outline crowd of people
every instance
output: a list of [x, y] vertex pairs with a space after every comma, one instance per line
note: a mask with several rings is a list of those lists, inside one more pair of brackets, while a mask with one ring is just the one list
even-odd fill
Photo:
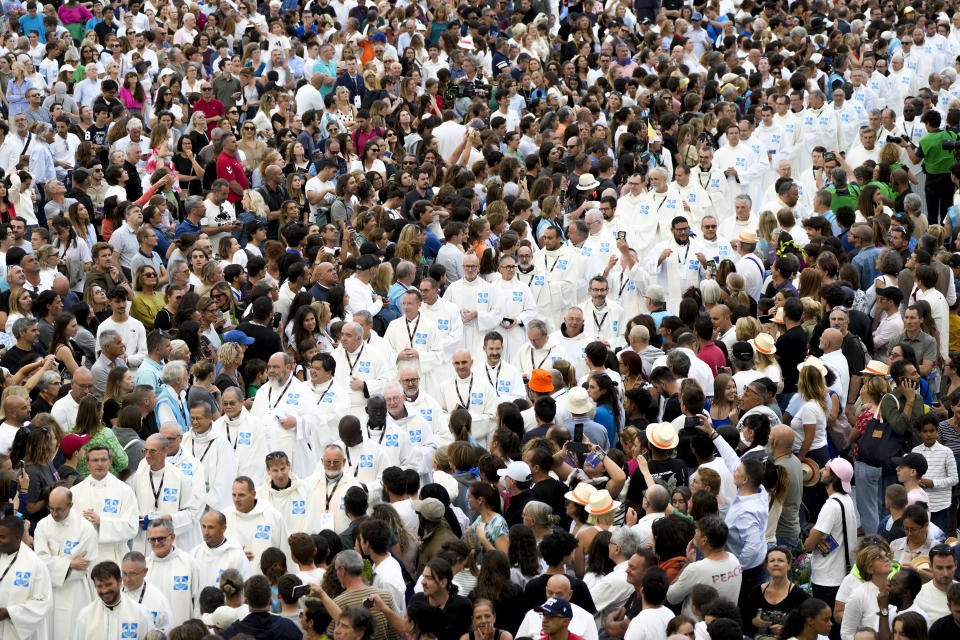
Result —
[[607, 0], [398, 0], [193, 0], [2, 1], [0, 49], [0, 640], [294, 640], [951, 640], [960, 634], [960, 481], [960, 192], [960, 6], [943, 0]]

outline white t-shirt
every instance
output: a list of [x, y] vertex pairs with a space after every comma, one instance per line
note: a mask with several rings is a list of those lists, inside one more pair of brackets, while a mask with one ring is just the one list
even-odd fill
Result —
[[848, 556], [851, 563], [855, 562], [855, 548], [857, 540], [857, 530], [855, 506], [849, 495], [841, 494], [834, 494], [826, 501], [817, 518], [814, 528], [826, 537], [831, 535], [839, 546], [825, 555], [816, 550], [812, 553], [811, 568], [811, 582], [817, 585], [831, 587], [839, 586], [849, 571], [847, 566], [843, 547], [844, 541], [840, 502], [842, 503], [846, 521]]
[[815, 401], [807, 400], [792, 419], [790, 426], [795, 431], [794, 449], [798, 450], [802, 445], [804, 437], [804, 424], [816, 424], [816, 430], [809, 450], [815, 450], [827, 446], [826, 427], [826, 415], [820, 405]]
[[666, 636], [667, 625], [674, 616], [673, 612], [665, 606], [642, 610], [630, 623], [624, 636], [624, 640], [660, 640]]
[[[742, 568], [738, 558], [734, 554], [726, 553], [726, 558], [718, 561], [706, 558], [692, 563], [683, 569], [676, 580], [669, 588], [666, 599], [672, 604], [678, 604], [688, 600], [694, 584], [703, 584], [710, 585], [717, 589], [719, 595], [733, 602], [738, 602], [742, 580]], [[689, 607], [685, 602], [685, 611]]]

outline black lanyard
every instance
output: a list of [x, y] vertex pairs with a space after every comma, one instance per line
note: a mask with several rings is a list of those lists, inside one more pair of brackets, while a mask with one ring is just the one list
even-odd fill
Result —
[[[345, 452], [348, 466], [353, 468], [354, 472], [355, 479], [358, 475], [359, 468], [359, 464], [356, 466], [352, 465], [349, 449], [350, 448], [347, 444], [344, 448]], [[362, 456], [361, 461], [362, 463]]]
[[502, 362], [495, 367], [496, 373], [496, 380], [491, 379], [490, 374], [490, 369], [485, 365], [484, 367], [488, 381], [495, 391], [499, 398], [499, 390], [498, 386], [500, 374], [502, 369]]
[[362, 355], [363, 350], [367, 343], [363, 343], [359, 351], [355, 360], [351, 364], [349, 354], [344, 350], [344, 356], [348, 364], [351, 377], [353, 374], [354, 370], [360, 359]]
[[[548, 273], [552, 273], [559, 261], [561, 256], [558, 255], [555, 259], [553, 265], [548, 268]], [[544, 258], [544, 267], [547, 268], [547, 257], [545, 253]]]
[[329, 513], [331, 501], [337, 490], [339, 484], [343, 478], [342, 472], [340, 476], [337, 480], [332, 487], [332, 492], [330, 489], [330, 484], [328, 480], [327, 484], [325, 504], [325, 511]]
[[326, 395], [327, 394], [334, 383], [334, 382], [333, 378], [331, 380], [327, 387], [323, 392], [318, 400], [318, 404], [322, 402]]
[[224, 422], [224, 426], [226, 433], [226, 435], [228, 442], [232, 447], [235, 452], [237, 447], [239, 440], [239, 427], [237, 432], [237, 436], [235, 440], [231, 442], [230, 435], [230, 431], [229, 418]]
[[[377, 441], [378, 444], [382, 444], [386, 433], [387, 427], [385, 423], [379, 438]], [[367, 426], [367, 432], [368, 438], [372, 440], [373, 438], [372, 433], [371, 435], [369, 424]]]
[[[268, 389], [268, 407], [271, 409], [275, 409], [279, 405], [287, 391], [293, 380], [294, 376], [291, 374], [290, 378], [285, 385], [281, 391], [279, 395], [278, 399], [276, 403], [272, 403], [272, 385]], [[352, 374], [352, 368], [351, 371]]]
[[138, 603], [142, 604], [145, 594], [147, 584], [146, 586], [145, 580], [143, 585], [141, 593], [138, 599]]
[[421, 317], [419, 313], [416, 322], [413, 327], [413, 331], [410, 330], [410, 321], [406, 319], [406, 326], [408, 337], [410, 343], [410, 347], [414, 349], [414, 341]]
[[473, 374], [471, 374], [470, 379], [469, 385], [468, 386], [467, 401], [465, 404], [459, 390], [459, 382], [460, 378], [455, 379], [455, 389], [459, 402], [459, 406], [465, 409], [469, 409], [469, 404], [470, 402], [473, 383]]
[[618, 293], [618, 297], [622, 297], [625, 288], [629, 285], [630, 281], [629, 277], [624, 283], [625, 272], [621, 269], [620, 280], [620, 285]]
[[[200, 462], [203, 462], [211, 447], [213, 443], [212, 439], [207, 445], [202, 454], [199, 458]], [[196, 441], [192, 439], [191, 446], [192, 452], [194, 457], [197, 457], [195, 450]]]
[[609, 311], [604, 312], [603, 316], [599, 320], [597, 317], [596, 311], [592, 311], [592, 315], [598, 332], [601, 331], [604, 323], [609, 314]]
[[151, 489], [152, 493], [153, 491], [155, 508], [159, 510], [159, 498], [161, 493], [163, 489], [164, 480], [165, 476], [165, 470], [161, 476], [159, 487], [154, 487], [154, 483], [152, 475], [152, 471], [148, 468], [148, 476], [150, 481]]
[[534, 357], [534, 348], [531, 344], [531, 353], [530, 351], [532, 369], [537, 369], [542, 368], [543, 365], [550, 356], [553, 346], [549, 348], [545, 357], [540, 361], [539, 365], [535, 362]]
[[6, 568], [2, 574], [0, 574], [0, 584], [2, 582], [18, 559], [19, 549], [14, 555], [11, 561]]

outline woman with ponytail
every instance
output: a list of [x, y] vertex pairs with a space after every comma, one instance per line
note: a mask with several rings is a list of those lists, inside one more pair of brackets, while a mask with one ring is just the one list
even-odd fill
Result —
[[831, 609], [827, 603], [817, 598], [811, 598], [806, 600], [788, 614], [780, 633], [779, 640], [817, 640], [818, 636], [829, 636], [832, 626]]

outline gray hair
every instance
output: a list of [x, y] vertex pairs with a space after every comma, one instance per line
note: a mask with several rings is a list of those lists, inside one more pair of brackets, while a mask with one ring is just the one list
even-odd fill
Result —
[[747, 194], [740, 194], [735, 197], [735, 202], [738, 201], [743, 202], [748, 206], [752, 206], [752, 198]]
[[815, 90], [810, 92], [808, 97], [818, 98], [819, 100], [823, 101], [827, 100], [825, 95], [822, 91], [818, 90]]
[[39, 122], [36, 126], [35, 134], [41, 139], [45, 138], [47, 135], [53, 131], [53, 127], [49, 124], [43, 122]]
[[828, 207], [831, 205], [833, 196], [831, 192], [827, 189], [823, 189], [818, 191], [815, 195], [815, 200], [824, 206]]
[[922, 208], [922, 199], [917, 193], [908, 193], [904, 199], [904, 208], [911, 213], [918, 213]]
[[650, 171], [650, 175], [656, 174], [662, 176], [665, 180], [669, 180], [668, 172], [663, 167], [656, 167]]
[[45, 391], [48, 387], [56, 382], [61, 382], [61, 377], [59, 373], [55, 371], [45, 371], [42, 375], [39, 382], [37, 384], [38, 389], [41, 391]]
[[101, 350], [107, 345], [111, 343], [115, 338], [121, 335], [115, 330], [110, 329], [106, 329], [101, 332], [98, 338], [98, 344]]
[[341, 330], [341, 336], [344, 329], [350, 328], [354, 331], [358, 333], [358, 335], [362, 337], [363, 333], [363, 327], [359, 323], [352, 321], [348, 322], [345, 322]]
[[686, 354], [681, 351], [674, 349], [668, 354], [666, 363], [669, 368], [676, 376], [686, 378], [689, 374], [690, 364], [690, 359]]
[[397, 280], [405, 279], [415, 275], [416, 268], [410, 261], [401, 261], [397, 266], [395, 272], [395, 276]]
[[137, 118], [130, 118], [127, 123], [127, 130], [135, 129], [139, 129], [143, 130], [143, 124], [141, 120]]
[[671, 494], [666, 488], [661, 485], [655, 484], [645, 491], [644, 496], [649, 504], [651, 512], [664, 512], [671, 499]]
[[621, 555], [628, 558], [633, 556], [641, 547], [641, 540], [638, 534], [630, 528], [625, 527], [621, 527], [614, 530], [610, 539], [610, 543], [620, 547]]
[[553, 509], [545, 503], [535, 500], [527, 503], [521, 512], [533, 519], [536, 526], [551, 528], [560, 522], [560, 518], [553, 513]]
[[160, 528], [161, 527], [165, 529], [169, 535], [174, 533], [174, 529], [170, 518], [166, 517], [159, 517], [159, 518], [150, 520], [149, 524], [148, 529]]
[[204, 206], [203, 203], [204, 201], [202, 197], [198, 196], [189, 196], [185, 201], [184, 206], [184, 210], [189, 213], [193, 209], [198, 206]]
[[13, 323], [12, 332], [15, 339], [19, 340], [20, 335], [30, 327], [37, 324], [37, 319], [30, 317], [23, 317], [18, 319]]
[[188, 374], [186, 365], [183, 361], [177, 360], [168, 362], [164, 365], [161, 371], [160, 378], [165, 384], [171, 385], [187, 377]]
[[340, 552], [334, 557], [335, 568], [341, 568], [349, 575], [354, 576], [358, 576], [362, 575], [363, 569], [363, 561], [361, 555], [354, 550], [348, 549]]
[[836, 188], [845, 187], [847, 184], [847, 175], [846, 170], [842, 167], [838, 166], [831, 170], [830, 177], [833, 184]]
[[547, 335], [549, 332], [547, 326], [544, 321], [538, 319], [534, 319], [527, 323], [526, 327], [526, 331], [528, 335], [532, 329], [536, 329], [540, 330], [543, 334]]
[[136, 551], [128, 551], [122, 558], [122, 562], [134, 562], [142, 566], [146, 566], [146, 559], [143, 553]]
[[722, 295], [722, 291], [718, 283], [712, 279], [708, 279], [701, 282], [701, 289], [702, 299], [704, 304], [714, 304], [720, 302]]
[[364, 325], [371, 325], [373, 321], [373, 317], [369, 311], [363, 310], [359, 310], [352, 315], [355, 324], [361, 324], [356, 320], [362, 319]]

